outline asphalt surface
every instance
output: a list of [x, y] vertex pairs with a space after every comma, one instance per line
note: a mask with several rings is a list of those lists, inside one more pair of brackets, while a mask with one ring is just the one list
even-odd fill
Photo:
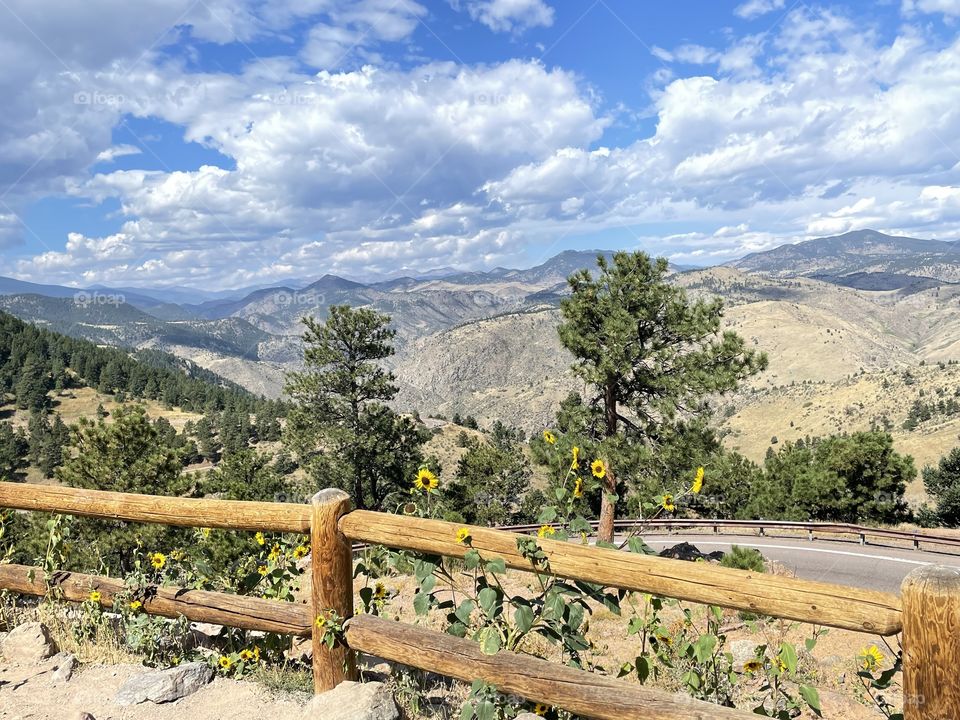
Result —
[[960, 568], [960, 555], [914, 550], [908, 548], [871, 544], [861, 546], [856, 541], [821, 540], [810, 541], [795, 537], [759, 536], [755, 534], [745, 535], [676, 534], [672, 535], [643, 535], [645, 542], [657, 551], [688, 541], [706, 554], [717, 550], [728, 551], [733, 544], [757, 549], [769, 560], [777, 561], [801, 578], [862, 588], [898, 593], [903, 578], [918, 566], [936, 564]]

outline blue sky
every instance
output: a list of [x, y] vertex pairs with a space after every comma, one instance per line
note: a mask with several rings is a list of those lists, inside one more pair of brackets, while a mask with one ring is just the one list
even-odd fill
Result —
[[362, 279], [451, 265], [466, 269], [533, 264], [567, 248], [639, 248], [689, 264], [710, 264], [774, 245], [866, 227], [930, 238], [960, 238], [960, 0], [913, 0], [823, 4], [783, 0], [665, 3], [607, 0], [144, 0], [138, 1], [0, 0], [0, 90], [10, 101], [0, 119], [0, 274], [72, 285], [188, 285], [216, 289], [332, 272]]

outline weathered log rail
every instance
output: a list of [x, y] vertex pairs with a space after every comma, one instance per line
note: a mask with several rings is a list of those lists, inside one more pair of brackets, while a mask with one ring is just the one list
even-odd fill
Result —
[[[218, 593], [174, 588], [155, 588], [143, 599], [145, 612], [249, 629], [314, 637], [314, 686], [319, 693], [356, 676], [356, 650], [464, 680], [482, 679], [507, 692], [562, 707], [589, 718], [673, 720], [753, 717], [748, 713], [688, 700], [633, 684], [506, 652], [486, 657], [473, 642], [365, 615], [346, 622], [346, 646], [327, 650], [314, 619], [331, 609], [346, 619], [353, 615], [351, 541], [462, 558], [467, 549], [455, 539], [459, 525], [441, 521], [365, 511], [349, 511], [349, 499], [338, 491], [319, 492], [310, 505], [173, 498], [0, 482], [0, 507], [70, 514], [123, 521], [244, 530], [311, 533], [313, 594], [311, 606]], [[567, 578], [877, 635], [904, 633], [905, 720], [960, 718], [960, 692], [955, 673], [944, 675], [939, 660], [960, 656], [960, 585], [953, 570], [924, 566], [904, 582], [904, 605], [897, 595], [635, 554], [539, 538], [553, 574]], [[64, 599], [82, 603], [98, 590], [101, 603], [109, 606], [124, 586], [116, 579], [61, 571], [48, 580]], [[518, 533], [470, 526], [471, 546], [486, 557], [500, 556], [508, 567], [529, 572], [537, 571], [517, 549]], [[0, 589], [42, 597], [50, 588], [38, 568], [0, 564]]]

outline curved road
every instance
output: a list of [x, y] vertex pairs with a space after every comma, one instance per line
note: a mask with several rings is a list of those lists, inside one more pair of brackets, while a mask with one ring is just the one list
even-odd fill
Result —
[[863, 546], [851, 541], [818, 539], [814, 541], [793, 537], [746, 535], [677, 534], [673, 535], [643, 535], [645, 542], [657, 551], [688, 541], [706, 554], [717, 550], [728, 551], [733, 544], [758, 549], [765, 558], [779, 562], [801, 578], [899, 594], [901, 580], [919, 565], [938, 564], [960, 568], [960, 556], [927, 551], [918, 551], [907, 548], [868, 544]]

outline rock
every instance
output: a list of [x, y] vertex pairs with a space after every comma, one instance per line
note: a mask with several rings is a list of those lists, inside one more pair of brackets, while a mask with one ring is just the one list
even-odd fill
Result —
[[23, 664], [36, 663], [51, 657], [57, 652], [56, 644], [51, 640], [48, 629], [40, 622], [24, 623], [10, 631], [4, 639], [0, 650], [6, 659], [11, 663], [19, 663]]
[[61, 652], [54, 656], [51, 660], [53, 666], [51, 677], [52, 681], [56, 683], [69, 682], [77, 665], [77, 661], [74, 655], [70, 653]]
[[192, 694], [208, 683], [213, 678], [213, 669], [207, 664], [194, 662], [162, 670], [150, 672], [130, 678], [120, 688], [115, 699], [117, 704], [127, 706], [149, 701], [156, 703], [170, 702]]
[[733, 669], [737, 672], [743, 672], [744, 663], [756, 658], [757, 644], [750, 640], [736, 640], [729, 644], [728, 649], [733, 658]]
[[715, 551], [707, 554], [702, 552], [693, 544], [686, 542], [682, 542], [672, 547], [662, 550], [659, 554], [660, 557], [690, 561], [696, 561], [700, 560], [712, 562], [719, 562], [723, 557], [724, 553], [721, 551]]
[[343, 682], [335, 689], [314, 697], [306, 707], [300, 720], [397, 720], [399, 714], [391, 693], [383, 683], [375, 682], [367, 683]]
[[543, 720], [541, 716], [529, 712], [527, 713], [523, 713], [515, 717], [514, 720]]

